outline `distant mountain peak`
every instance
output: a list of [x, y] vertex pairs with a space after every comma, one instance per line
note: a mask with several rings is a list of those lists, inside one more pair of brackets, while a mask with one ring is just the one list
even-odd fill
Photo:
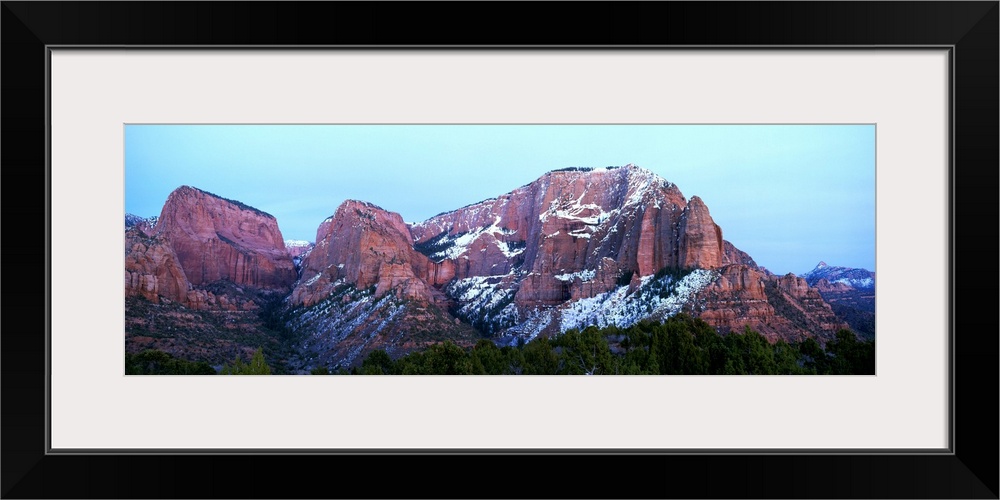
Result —
[[632, 163], [622, 165], [612, 165], [600, 167], [568, 167], [551, 170], [547, 174], [566, 173], [605, 173], [613, 171], [620, 171], [629, 175], [634, 174], [639, 174], [658, 175], [653, 172], [645, 168], [639, 166]]
[[819, 281], [824, 279], [830, 283], [840, 283], [858, 289], [873, 289], [875, 285], [875, 273], [861, 268], [854, 268], [838, 266], [831, 266], [822, 261], [813, 269], [801, 276], [806, 279], [810, 286], [815, 286]]

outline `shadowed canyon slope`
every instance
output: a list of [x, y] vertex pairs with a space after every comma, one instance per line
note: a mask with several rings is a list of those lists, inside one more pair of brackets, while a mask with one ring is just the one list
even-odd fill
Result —
[[217, 365], [239, 358], [248, 359], [257, 347], [267, 347], [271, 353], [282, 351], [284, 341], [275, 329], [268, 327], [267, 316], [290, 291], [297, 277], [293, 261], [285, 247], [275, 218], [254, 208], [187, 186], [182, 186], [170, 194], [159, 216], [147, 220], [126, 215], [125, 246], [125, 329], [126, 351], [132, 354], [148, 348], [161, 350], [180, 358], [207, 362]]

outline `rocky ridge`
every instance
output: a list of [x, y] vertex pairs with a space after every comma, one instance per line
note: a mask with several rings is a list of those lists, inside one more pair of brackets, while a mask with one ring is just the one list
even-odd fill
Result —
[[153, 222], [126, 218], [125, 245], [125, 296], [141, 296], [155, 304], [164, 299], [195, 309], [249, 310], [258, 307], [253, 301], [214, 293], [209, 285], [220, 282], [228, 282], [240, 287], [284, 293], [289, 291], [296, 278], [294, 265], [285, 247], [275, 217], [247, 206], [188, 186], [182, 186], [171, 193], [160, 214]]
[[[830, 266], [821, 260], [814, 269], [802, 275], [810, 286], [815, 286], [820, 285], [830, 290], [841, 289], [838, 285], [844, 285], [857, 290], [874, 290], [876, 274], [865, 269], [836, 266]], [[826, 283], [819, 283], [824, 280]]]
[[[381, 329], [404, 323], [394, 319], [409, 303], [450, 313], [434, 316], [439, 328], [449, 327], [458, 318], [501, 343], [553, 334], [592, 323], [626, 326], [642, 319], [663, 318], [684, 310], [701, 317], [723, 332], [750, 326], [774, 340], [828, 339], [842, 326], [815, 289], [793, 275], [778, 277], [758, 268], [752, 258], [726, 240], [704, 202], [697, 195], [687, 200], [677, 186], [644, 169], [629, 164], [618, 168], [556, 170], [509, 193], [408, 225], [396, 214], [361, 201], [347, 200], [318, 228], [315, 248], [303, 261], [303, 273], [288, 301], [298, 314], [307, 315], [322, 302], [327, 317], [339, 324], [357, 312], [354, 299], [340, 299], [339, 306], [331, 308], [327, 298], [350, 286], [355, 291], [371, 290], [366, 300], [395, 305], [391, 312], [369, 311]], [[312, 321], [317, 336], [344, 334], [343, 326], [323, 327]], [[392, 349], [394, 344], [383, 335], [365, 345]], [[370, 316], [351, 325], [373, 321]], [[355, 332], [371, 331], [355, 326]]]
[[281, 332], [270, 325], [272, 311], [289, 292], [296, 278], [293, 262], [285, 248], [275, 218], [239, 202], [225, 199], [191, 187], [183, 186], [171, 193], [159, 216], [150, 218], [126, 217], [125, 242], [125, 350], [133, 354], [145, 349], [158, 349], [183, 359], [208, 362], [218, 367], [237, 358], [248, 360], [257, 348], [264, 347], [275, 362], [282, 363], [287, 351]]
[[[230, 292], [241, 287], [283, 295], [285, 327], [297, 333], [293, 365], [301, 369], [354, 365], [373, 349], [386, 349], [393, 357], [447, 339], [469, 346], [484, 335], [500, 343], [514, 343], [593, 324], [627, 326], [643, 319], [662, 319], [683, 311], [699, 317], [724, 332], [751, 327], [773, 341], [812, 338], [824, 342], [845, 326], [808, 276], [775, 275], [758, 266], [750, 256], [725, 240], [702, 198], [686, 198], [677, 186], [645, 169], [630, 164], [622, 167], [556, 170], [503, 195], [407, 225], [399, 214], [359, 200], [345, 200], [317, 229], [315, 244], [284, 241], [273, 217], [251, 207], [185, 186], [170, 195], [157, 221], [130, 220], [126, 224], [126, 295], [173, 302], [196, 309], [252, 310], [259, 305]], [[838, 287], [844, 283], [827, 279], [816, 286]], [[214, 285], [221, 282], [233, 285], [224, 290]]]
[[821, 261], [814, 269], [802, 275], [809, 285], [815, 287], [823, 298], [839, 316], [843, 318], [858, 335], [866, 339], [875, 339], [875, 289], [876, 273], [865, 269], [837, 266], [830, 266]]

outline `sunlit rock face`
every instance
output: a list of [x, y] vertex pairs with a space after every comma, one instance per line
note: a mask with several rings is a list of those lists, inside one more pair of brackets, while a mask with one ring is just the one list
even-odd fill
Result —
[[575, 273], [595, 273], [602, 269], [602, 279], [589, 285], [590, 293], [607, 291], [615, 286], [616, 279], [608, 279], [608, 265], [601, 262], [609, 258], [620, 273], [648, 276], [667, 266], [712, 269], [721, 266], [725, 255], [721, 231], [713, 222], [703, 202], [695, 196], [690, 203], [676, 186], [644, 168], [628, 165], [623, 167], [595, 169], [572, 169], [550, 172], [533, 182], [504, 195], [440, 215], [411, 226], [414, 241], [435, 262], [452, 262], [455, 268], [454, 278], [461, 279], [476, 276], [518, 274], [517, 305], [524, 309], [561, 303], [571, 296], [572, 280], [558, 278]]
[[430, 301], [440, 300], [443, 296], [424, 281], [435, 273], [428, 274], [432, 266], [427, 257], [414, 250], [410, 232], [400, 215], [365, 202], [349, 200], [342, 203], [331, 217], [322, 222], [317, 231], [315, 246], [302, 262], [302, 276], [292, 293], [290, 301], [293, 305], [309, 306], [326, 297], [338, 284], [347, 283], [359, 289], [375, 288], [375, 299], [393, 291], [398, 297]]
[[212, 292], [204, 287], [222, 282], [253, 289], [287, 293], [296, 279], [296, 272], [291, 258], [286, 250], [275, 218], [254, 208], [187, 186], [182, 186], [170, 194], [158, 218], [146, 220], [126, 220], [125, 243], [125, 296], [140, 296], [155, 303], [165, 299], [196, 309], [248, 310], [258, 307], [253, 301]]
[[181, 267], [192, 285], [197, 286], [221, 280], [262, 289], [289, 290], [296, 278], [296, 272], [274, 217], [254, 208], [184, 185], [170, 194], [163, 208], [156, 227], [156, 235], [167, 237]]
[[[568, 169], [553, 171], [508, 193], [407, 225], [399, 215], [360, 201], [346, 201], [318, 229], [316, 247], [304, 261], [302, 277], [291, 297], [291, 303], [306, 306], [318, 303], [344, 283], [362, 289], [373, 286], [375, 299], [391, 291], [394, 295], [436, 304], [487, 333], [526, 336], [557, 333], [584, 317], [598, 320], [597, 311], [626, 324], [644, 317], [663, 317], [683, 310], [703, 317], [721, 330], [760, 325], [772, 338], [808, 336], [807, 325], [798, 326], [786, 320], [769, 304], [764, 282], [778, 291], [778, 278], [760, 269], [751, 257], [723, 239], [722, 229], [715, 223], [704, 201], [697, 196], [687, 199], [676, 185], [645, 169], [628, 165], [595, 169]], [[780, 281], [783, 300], [798, 302], [814, 298]], [[610, 306], [606, 301], [641, 302], [649, 299], [652, 290], [658, 290], [657, 304]], [[693, 269], [704, 272], [685, 279]], [[667, 297], [667, 290], [680, 295]]]

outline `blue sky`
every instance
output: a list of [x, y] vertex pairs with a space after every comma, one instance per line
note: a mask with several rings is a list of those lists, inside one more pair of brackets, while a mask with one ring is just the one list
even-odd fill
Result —
[[875, 125], [126, 125], [125, 130], [125, 212], [147, 217], [158, 214], [171, 190], [186, 184], [247, 204], [274, 215], [285, 238], [314, 241], [317, 226], [346, 199], [364, 200], [401, 214], [405, 221], [416, 221], [514, 190], [553, 169], [633, 164], [649, 169], [677, 185], [686, 197], [701, 196], [726, 238], [773, 272], [802, 274], [822, 260], [829, 264], [875, 270]]

